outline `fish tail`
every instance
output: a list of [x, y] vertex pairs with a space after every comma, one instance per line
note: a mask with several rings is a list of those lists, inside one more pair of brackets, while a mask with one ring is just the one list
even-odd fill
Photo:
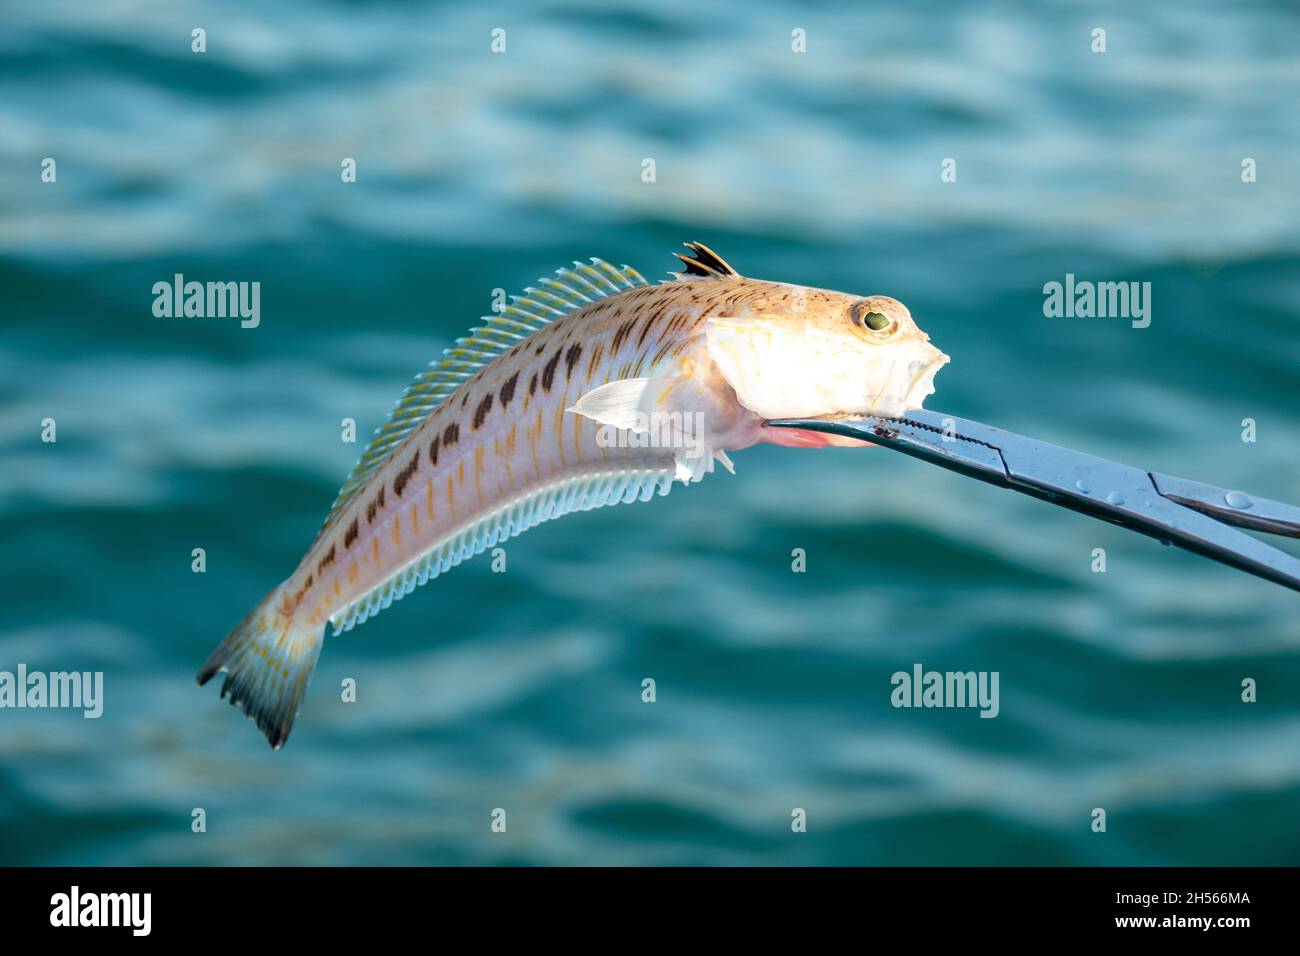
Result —
[[265, 597], [212, 653], [196, 677], [200, 687], [222, 670], [227, 674], [221, 689], [221, 698], [229, 697], [231, 704], [242, 704], [243, 712], [254, 720], [273, 748], [278, 749], [285, 743], [318, 659], [323, 638], [323, 628], [303, 629], [280, 605], [282, 590], [278, 588]]

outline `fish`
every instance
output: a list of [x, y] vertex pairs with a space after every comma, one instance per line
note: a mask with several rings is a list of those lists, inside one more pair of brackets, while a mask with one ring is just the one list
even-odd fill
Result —
[[729, 453], [763, 442], [804, 447], [865, 443], [806, 430], [764, 427], [766, 420], [856, 414], [901, 415], [934, 392], [933, 377], [950, 358], [930, 343], [902, 303], [885, 295], [860, 295], [744, 277], [703, 243], [691, 242], [674, 277], [652, 285], [635, 269], [592, 258], [541, 279], [465, 335], [415, 378], [367, 446], [293, 574], [266, 595], [214, 650], [196, 677], [200, 686], [224, 672], [220, 696], [243, 708], [276, 750], [287, 741], [321, 650], [327, 623], [337, 637], [422, 585], [473, 556], [546, 521], [566, 514], [666, 495], [674, 485], [697, 483], [718, 466], [735, 473]]

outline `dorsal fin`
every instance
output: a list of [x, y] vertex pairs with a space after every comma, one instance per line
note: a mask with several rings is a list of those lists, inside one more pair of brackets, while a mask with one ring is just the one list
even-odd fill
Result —
[[403, 439], [464, 382], [497, 357], [560, 316], [648, 282], [636, 270], [626, 265], [617, 267], [593, 257], [588, 264], [575, 261], [572, 268], [557, 270], [555, 276], [539, 279], [537, 287], [528, 287], [499, 314], [483, 318], [484, 324], [470, 330], [470, 334], [459, 339], [415, 379], [400, 398], [389, 418], [380, 426], [341, 489], [323, 525], [327, 527], [355, 493], [373, 476]]
[[683, 243], [691, 252], [690, 256], [680, 253], [674, 253], [686, 266], [685, 270], [678, 274], [683, 277], [688, 276], [715, 278], [723, 278], [739, 275], [727, 262], [701, 242]]

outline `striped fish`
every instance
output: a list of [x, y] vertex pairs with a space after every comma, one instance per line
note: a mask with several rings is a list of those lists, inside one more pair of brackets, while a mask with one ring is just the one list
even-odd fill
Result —
[[214, 651], [198, 675], [199, 685], [225, 671], [221, 695], [243, 707], [276, 749], [285, 743], [319, 654], [326, 622], [336, 635], [349, 630], [424, 583], [472, 556], [549, 519], [572, 512], [666, 495], [674, 482], [695, 483], [719, 464], [732, 471], [727, 452], [765, 441], [806, 446], [849, 442], [814, 433], [763, 428], [764, 419], [855, 412], [894, 414], [920, 406], [946, 356], [931, 345], [900, 302], [884, 296], [861, 296], [742, 277], [702, 243], [690, 243], [675, 279], [651, 285], [634, 269], [593, 259], [541, 280], [458, 342], [416, 378], [365, 450], [295, 572], [263, 599]]

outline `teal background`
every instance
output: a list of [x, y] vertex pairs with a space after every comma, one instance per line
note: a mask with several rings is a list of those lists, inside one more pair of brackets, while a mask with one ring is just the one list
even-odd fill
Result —
[[[657, 500], [553, 521], [509, 544], [507, 574], [478, 558], [326, 647], [288, 748], [273, 754], [252, 725], [192, 679], [204, 657], [256, 600], [292, 570], [361, 448], [340, 442], [340, 420], [354, 416], [363, 442], [413, 375], [490, 307], [493, 288], [514, 292], [572, 259], [599, 256], [660, 277], [682, 240], [704, 240], [748, 275], [900, 298], [951, 358], [930, 405], [1105, 456], [1285, 500], [1300, 500], [1298, 361], [1300, 16], [1292, 4], [843, 3], [809, 9], [777, 3], [152, 3], [110, 1], [10, 6], [0, 29], [0, 669], [104, 670], [106, 713], [0, 710], [0, 863], [40, 864], [1293, 864], [1300, 861], [1300, 640], [1297, 594], [1114, 528], [881, 451], [759, 448], [734, 455], [738, 470]], [[1001, 715], [892, 709], [890, 675], [914, 665], [1001, 672]], [[243, 331], [235, 320], [154, 318], [150, 287], [179, 271], [194, 279], [262, 282], [262, 326]], [[1153, 283], [1153, 322], [1043, 318], [1041, 286], [1066, 276]], [[357, 158], [359, 183], [340, 183], [342, 157]], [[208, 53], [189, 52], [192, 27], [207, 29]], [[1259, 681], [1259, 703], [1239, 702], [1244, 677]], [[507, 29], [507, 53], [488, 52], [493, 27]], [[1095, 26], [1108, 29], [1108, 53], [1089, 52]], [[38, 439], [45, 416], [58, 420], [57, 445]], [[1092, 808], [1108, 810], [1108, 832], [1089, 832]], [[958, 182], [939, 182], [942, 158], [957, 159]], [[808, 833], [790, 833], [793, 807], [808, 811]], [[1242, 184], [1241, 158], [1258, 161], [1258, 183]], [[57, 184], [38, 178], [45, 156], [58, 159]], [[494, 807], [508, 810], [507, 833], [489, 832]], [[193, 547], [207, 549], [207, 573], [190, 573]], [[791, 573], [791, 549], [807, 549], [807, 573]], [[658, 681], [657, 703], [640, 702], [642, 678]], [[789, 51], [793, 28], [807, 30], [807, 54]], [[207, 833], [190, 832], [192, 808], [207, 810]], [[356, 704], [339, 701], [345, 677], [360, 685]], [[1107, 573], [1089, 571], [1096, 547], [1107, 549]], [[1258, 442], [1241, 442], [1242, 419], [1257, 421]], [[644, 157], [657, 160], [657, 182], [640, 181]]]

